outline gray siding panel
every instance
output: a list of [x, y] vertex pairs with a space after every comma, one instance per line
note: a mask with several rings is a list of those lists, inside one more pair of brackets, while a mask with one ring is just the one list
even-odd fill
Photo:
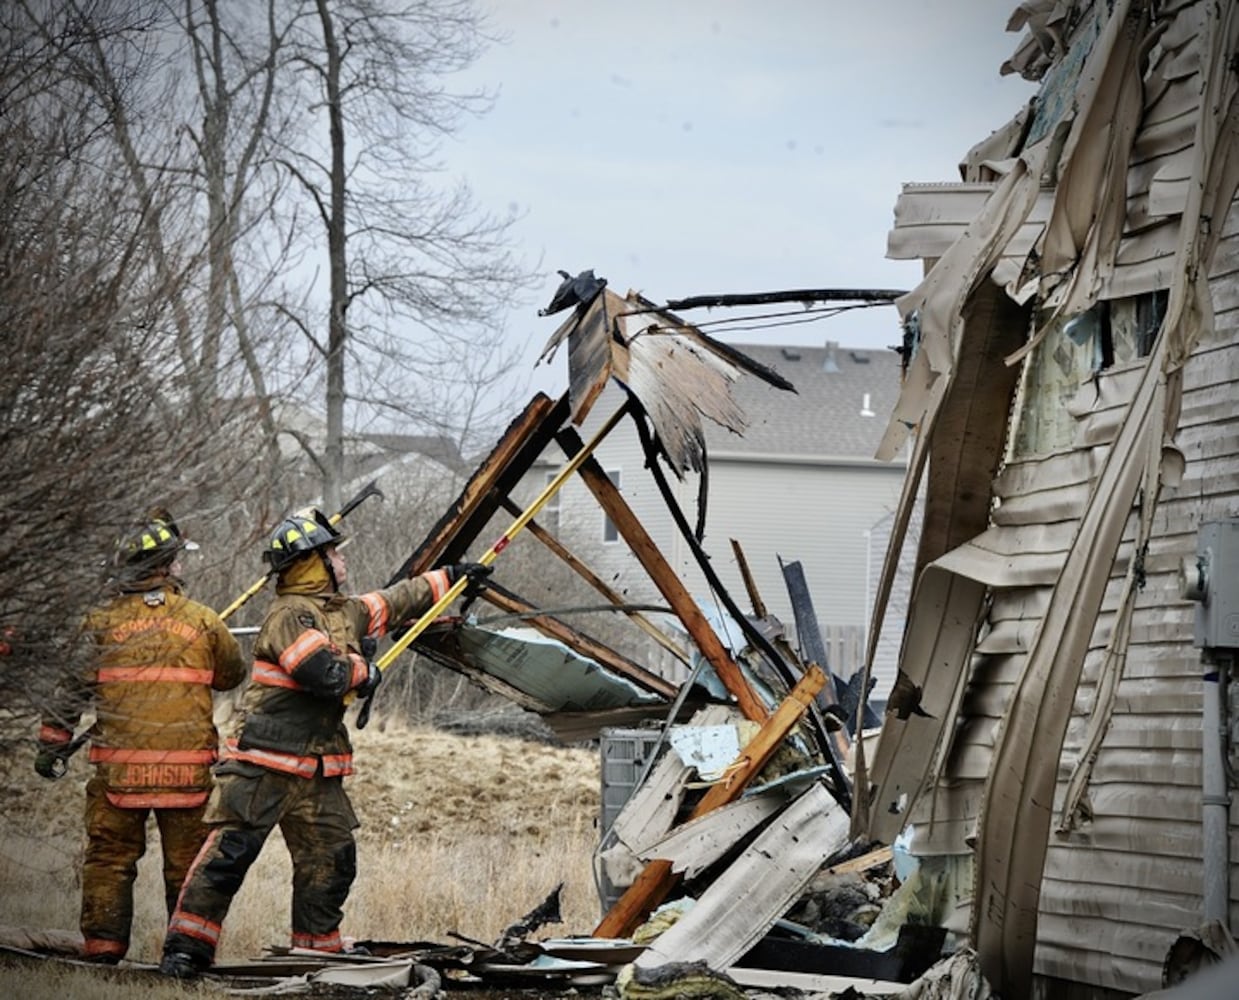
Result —
[[[1146, 562], [1148, 581], [1137, 598], [1127, 659], [1111, 721], [1096, 760], [1087, 795], [1093, 818], [1068, 834], [1052, 835], [1042, 892], [1036, 969], [1041, 974], [1079, 980], [1086, 969], [1114, 988], [1139, 990], [1156, 983], [1167, 948], [1180, 930], [1200, 923], [1200, 756], [1201, 662], [1191, 643], [1194, 607], [1179, 596], [1178, 563], [1195, 551], [1196, 532], [1202, 520], [1239, 513], [1239, 346], [1226, 334], [1201, 347], [1187, 365], [1181, 425], [1176, 441], [1188, 460], [1182, 484], [1164, 492]], [[1004, 712], [1044, 605], [1044, 589], [995, 590], [989, 632], [980, 643], [943, 787], [917, 811], [916, 822], [935, 821], [924, 847], [940, 851], [972, 831], [987, 770], [994, 729]], [[1087, 496], [1089, 478], [1121, 414], [1132, 372], [1120, 372], [1084, 420], [1089, 449], [1011, 464], [998, 478], [1002, 499], [995, 523], [1042, 527], [1033, 534], [1042, 545], [1070, 545], [1073, 514]], [[1122, 580], [1115, 573], [1099, 616], [1059, 769], [1058, 804], [1062, 802], [1096, 692], [1095, 685]], [[1239, 854], [1232, 853], [1232, 899], [1239, 899]], [[1220, 330], [1236, 319], [1225, 310], [1218, 316]]]

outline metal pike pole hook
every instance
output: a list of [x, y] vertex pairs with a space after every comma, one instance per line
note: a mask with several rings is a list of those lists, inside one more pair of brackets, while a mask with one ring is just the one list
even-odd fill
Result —
[[[346, 517], [357, 507], [372, 495], [383, 499], [383, 493], [378, 489], [376, 479], [368, 483], [337, 512], [329, 517], [329, 522], [334, 526]], [[245, 591], [219, 614], [220, 620], [225, 620], [234, 613], [261, 590], [273, 574], [274, 570], [268, 570]]]

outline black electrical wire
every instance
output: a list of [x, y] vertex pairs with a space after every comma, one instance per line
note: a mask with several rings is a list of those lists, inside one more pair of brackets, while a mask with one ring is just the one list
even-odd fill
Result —
[[709, 294], [667, 300], [663, 306], [649, 305], [644, 311], [683, 310], [698, 308], [731, 307], [794, 302], [807, 304], [813, 302], [855, 302], [867, 305], [888, 305], [907, 294], [907, 290], [887, 289], [794, 289], [768, 292]]
[[788, 302], [856, 301], [872, 305], [890, 304], [907, 294], [907, 290], [889, 289], [799, 289], [769, 292], [713, 294], [668, 300], [664, 308], [681, 310], [703, 307], [723, 307]]
[[[759, 329], [796, 325], [831, 318], [842, 313], [860, 309], [868, 309], [888, 303], [855, 303], [824, 308], [788, 310], [719, 318], [691, 323], [684, 322], [678, 323], [654, 324], [641, 330], [640, 335], [645, 336], [677, 332], [682, 329], [695, 329], [699, 330], [735, 327], [743, 329], [757, 321], [776, 321], [753, 327]], [[619, 314], [623, 316], [636, 316], [651, 313], [651, 309], [636, 308]]]

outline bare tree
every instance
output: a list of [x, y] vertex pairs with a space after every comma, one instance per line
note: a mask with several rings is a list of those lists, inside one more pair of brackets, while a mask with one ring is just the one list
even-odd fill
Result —
[[[511, 221], [479, 210], [466, 187], [444, 181], [434, 156], [466, 116], [488, 108], [486, 94], [451, 92], [444, 79], [473, 61], [487, 40], [471, 0], [347, 0], [266, 0], [260, 5], [231, 0], [139, 0], [126, 6], [147, 25], [145, 79], [124, 73], [128, 64], [95, 42], [65, 55], [108, 114], [109, 129], [137, 197], [147, 199], [154, 183], [174, 177], [200, 222], [206, 286], [190, 286], [171, 302], [191, 403], [203, 414], [220, 405], [222, 385], [246, 391], [267, 450], [264, 468], [270, 489], [287, 480], [288, 454], [279, 441], [295, 440], [318, 472], [323, 505], [337, 506], [345, 474], [347, 435], [380, 421], [468, 440], [471, 430], [499, 423], [508, 401], [494, 392], [509, 372], [515, 355], [503, 349], [502, 313], [505, 300], [527, 279], [511, 257], [506, 240]], [[279, 399], [294, 400], [326, 417], [323, 443], [279, 421]], [[145, 213], [147, 249], [159, 269], [177, 240], [156, 205]], [[113, 0], [69, 0], [73, 18], [97, 25], [117, 3]], [[300, 347], [288, 345], [288, 329], [301, 335]], [[155, 104], [139, 97], [160, 88]]]
[[[270, 237], [271, 203], [279, 197], [278, 174], [267, 169], [269, 144], [284, 126], [273, 99], [286, 25], [276, 20], [276, 5], [226, 4], [211, 0], [71, 0], [66, 4], [22, 0], [27, 19], [56, 57], [61, 72], [80, 82], [83, 98], [100, 111], [100, 135], [115, 147], [95, 154], [117, 158], [118, 178], [141, 212], [144, 257], [167, 290], [169, 323], [179, 355], [178, 402], [197, 421], [211, 421], [216, 428], [213, 446], [227, 446], [226, 465], [247, 470], [237, 479], [221, 474], [202, 485], [197, 504], [217, 513], [210, 521], [220, 537], [236, 534], [243, 543], [287, 505], [288, 497], [278, 492], [288, 460], [279, 450], [268, 375], [281, 351], [282, 312], [255, 307], [270, 291], [274, 275], [282, 268], [288, 240]], [[235, 590], [229, 578], [244, 572], [238, 564], [213, 574], [212, 585]], [[192, 278], [177, 274], [183, 259], [193, 261]], [[248, 550], [239, 554], [242, 565], [249, 565]], [[265, 445], [263, 461], [250, 460]], [[283, 291], [272, 292], [283, 309]], [[239, 504], [239, 488], [249, 495]]]
[[[1, 504], [9, 523], [0, 535], [0, 626], [16, 623], [26, 635], [66, 632], [95, 591], [112, 538], [145, 504], [167, 503], [193, 535], [223, 542], [229, 559], [198, 567], [201, 598], [220, 607], [259, 571], [255, 543], [293, 497], [268, 491], [288, 465], [290, 433], [279, 417], [278, 400], [327, 398], [328, 446], [320, 456], [311, 437], [300, 438], [318, 465], [324, 506], [338, 504], [347, 428], [383, 416], [458, 435], [488, 422], [487, 387], [510, 367], [492, 317], [523, 277], [506, 248], [508, 223], [478, 210], [464, 188], [439, 183], [435, 144], [486, 103], [481, 95], [450, 93], [441, 78], [474, 58], [484, 35], [466, 0], [422, 0], [414, 4], [271, 0], [262, 6], [226, 0], [20, 0], [0, 7], [0, 211], [0, 317], [10, 352], [0, 379]], [[315, 283], [297, 276], [311, 272], [318, 254], [330, 272], [325, 339], [317, 335]], [[289, 347], [290, 329], [314, 347], [310, 352]], [[29, 664], [46, 663], [47, 651], [31, 645]]]
[[[41, 680], [55, 675], [61, 641], [71, 639], [84, 606], [98, 599], [113, 539], [151, 504], [174, 508], [183, 526], [204, 527], [210, 515], [201, 498], [232, 478], [238, 457], [219, 432], [228, 415], [217, 410], [197, 419], [187, 401], [196, 370], [186, 367], [177, 312], [201, 273], [192, 239], [152, 241], [151, 216], [161, 217], [161, 235], [194, 229], [170, 174], [138, 190], [111, 131], [115, 124], [86, 68], [96, 53], [114, 49], [134, 54], [150, 24], [126, 16], [126, 4], [95, 8], [91, 20], [70, 9], [21, 5], [0, 7], [0, 137], [5, 153], [0, 165], [0, 326], [5, 335], [6, 363], [0, 370], [0, 506], [6, 521], [0, 536], [0, 624], [15, 630], [2, 678], [7, 707], [24, 704]], [[135, 87], [146, 67], [117, 57], [108, 61], [119, 89]]]
[[343, 480], [346, 408], [353, 401], [356, 420], [365, 421], [384, 411], [431, 429], [456, 429], [480, 418], [479, 401], [513, 362], [502, 351], [501, 304], [525, 279], [505, 244], [511, 220], [479, 211], [463, 184], [442, 186], [435, 158], [439, 142], [458, 128], [463, 115], [486, 110], [486, 95], [450, 91], [444, 78], [472, 62], [485, 40], [482, 23], [470, 0], [345, 0], [312, 0], [313, 18], [295, 20], [291, 65], [301, 84], [305, 109], [318, 127], [284, 150], [281, 163], [311, 202], [327, 247], [327, 337], [317, 337], [313, 320], [303, 316], [300, 328], [325, 366], [326, 442], [322, 462], [326, 504], [337, 505]]

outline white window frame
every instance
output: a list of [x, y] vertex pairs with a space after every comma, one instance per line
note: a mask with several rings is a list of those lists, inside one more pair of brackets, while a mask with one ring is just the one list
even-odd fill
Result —
[[[601, 535], [601, 540], [604, 545], [610, 545], [617, 544], [622, 540], [618, 528], [604, 510]], [[622, 489], [622, 469], [606, 469], [606, 474], [618, 492]]]

